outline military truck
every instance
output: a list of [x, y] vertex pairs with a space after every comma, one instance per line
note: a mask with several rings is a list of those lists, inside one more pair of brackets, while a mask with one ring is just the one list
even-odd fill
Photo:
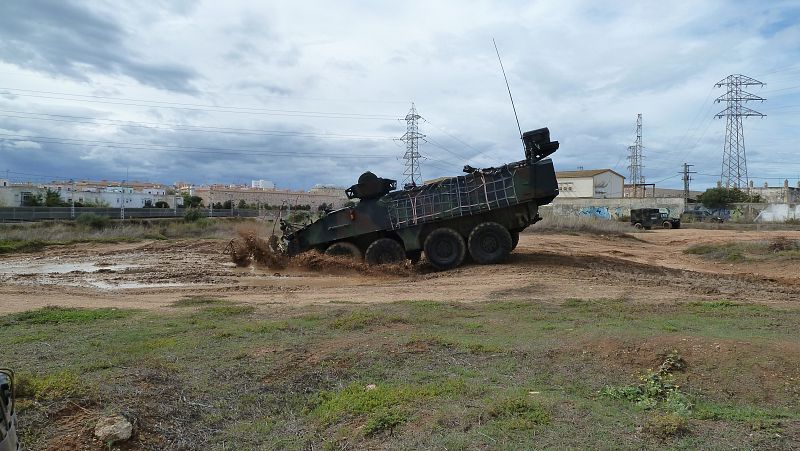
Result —
[[666, 229], [680, 228], [680, 219], [676, 218], [671, 218], [668, 211], [655, 208], [642, 208], [640, 209], [631, 209], [631, 224], [638, 229], [645, 229], [650, 230], [654, 225], [662, 227]]
[[14, 374], [11, 370], [5, 369], [0, 369], [0, 451], [18, 451], [20, 448], [17, 437], [17, 422], [15, 408], [15, 397]]
[[517, 245], [521, 231], [540, 220], [538, 207], [550, 203], [558, 194], [558, 187], [552, 160], [547, 157], [558, 149], [560, 143], [550, 140], [550, 130], [543, 128], [522, 133], [525, 159], [500, 166], [481, 169], [464, 166], [465, 175], [446, 178], [396, 191], [396, 181], [378, 177], [369, 171], [361, 175], [357, 183], [346, 190], [347, 198], [360, 200], [354, 205], [331, 212], [307, 226], [281, 221], [285, 251], [290, 255], [316, 249], [330, 255], [344, 255], [364, 260], [369, 264], [397, 263], [408, 259], [418, 261], [423, 253], [435, 268], [447, 269], [459, 266], [468, 254], [476, 264], [491, 264], [503, 261]]

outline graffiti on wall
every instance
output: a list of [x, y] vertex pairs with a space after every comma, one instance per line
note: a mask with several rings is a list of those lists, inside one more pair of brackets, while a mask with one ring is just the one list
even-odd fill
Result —
[[578, 211], [577, 215], [583, 217], [591, 217], [600, 219], [615, 220], [619, 220], [623, 215], [621, 207], [611, 208], [603, 206], [599, 207], [592, 206], [582, 208]]

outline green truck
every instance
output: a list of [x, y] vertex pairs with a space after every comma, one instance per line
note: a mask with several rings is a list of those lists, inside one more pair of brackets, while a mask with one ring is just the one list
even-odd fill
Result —
[[669, 212], [665, 209], [653, 208], [641, 208], [639, 209], [631, 209], [631, 225], [638, 229], [643, 229], [650, 230], [653, 226], [662, 227], [666, 229], [680, 228], [681, 222], [679, 218], [673, 218], [669, 216]]
[[281, 221], [285, 251], [291, 255], [311, 250], [317, 250], [332, 255], [345, 255], [374, 264], [394, 263], [410, 259], [417, 262], [423, 253], [432, 265], [442, 270], [459, 266], [468, 254], [478, 264], [491, 264], [503, 261], [516, 246], [521, 231], [540, 220], [539, 207], [549, 203], [558, 195], [558, 186], [552, 161], [547, 157], [558, 149], [560, 143], [550, 140], [550, 130], [542, 128], [522, 133], [525, 155], [524, 160], [484, 169], [464, 168], [465, 175], [445, 178], [419, 186], [396, 190], [396, 181], [378, 177], [370, 172], [363, 173], [357, 183], [345, 191], [349, 199], [359, 199], [355, 205], [330, 212], [320, 219], [305, 226]]
[[17, 419], [15, 409], [15, 396], [14, 375], [13, 371], [6, 369], [0, 369], [0, 451], [18, 451], [20, 447], [17, 437]]

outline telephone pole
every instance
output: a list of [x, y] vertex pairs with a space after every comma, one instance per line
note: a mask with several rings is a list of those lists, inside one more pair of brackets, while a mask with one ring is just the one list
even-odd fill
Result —
[[424, 138], [426, 136], [418, 132], [418, 121], [421, 117], [416, 110], [413, 102], [411, 108], [405, 118], [407, 125], [407, 132], [399, 139], [406, 143], [406, 151], [403, 158], [406, 160], [404, 174], [404, 186], [415, 187], [417, 183], [422, 181], [419, 162], [422, 158], [418, 150], [418, 143], [420, 138]]
[[632, 197], [639, 197], [638, 192], [638, 188], [640, 185], [644, 189], [645, 178], [642, 171], [643, 169], [643, 156], [642, 152], [643, 148], [642, 141], [642, 115], [641, 113], [637, 115], [636, 132], [636, 137], [634, 145], [628, 147], [629, 153], [628, 159], [630, 163], [628, 167], [630, 176], [631, 184], [633, 188], [633, 193]]
[[742, 88], [746, 86], [765, 86], [764, 83], [747, 76], [736, 74], [727, 77], [715, 84], [715, 88], [725, 86], [727, 89], [726, 93], [717, 98], [715, 102], [719, 103], [724, 101], [727, 105], [725, 109], [716, 114], [715, 118], [727, 117], [726, 134], [723, 155], [722, 170], [720, 183], [727, 188], [743, 188], [748, 186], [748, 179], [742, 117], [753, 116], [762, 117], [766, 115], [741, 105], [745, 102], [767, 100], [759, 96], [746, 92]]
[[678, 173], [683, 175], [684, 189], [684, 201], [688, 202], [690, 195], [690, 186], [691, 174], [696, 174], [696, 171], [692, 171], [690, 170], [693, 165], [684, 162], [682, 172]]

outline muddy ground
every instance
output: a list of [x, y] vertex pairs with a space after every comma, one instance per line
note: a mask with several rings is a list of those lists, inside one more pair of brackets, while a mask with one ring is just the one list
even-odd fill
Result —
[[684, 229], [655, 231], [622, 236], [523, 233], [519, 245], [506, 264], [487, 267], [469, 264], [455, 270], [437, 273], [424, 265], [412, 270], [363, 272], [330, 266], [320, 270], [292, 267], [278, 271], [259, 267], [237, 268], [223, 252], [226, 242], [218, 240], [154, 241], [118, 244], [88, 244], [53, 247], [41, 252], [0, 257], [0, 313], [23, 311], [48, 305], [161, 309], [188, 295], [224, 295], [227, 299], [256, 306], [280, 304], [303, 305], [346, 301], [364, 303], [404, 300], [479, 301], [519, 298], [549, 300], [592, 297], [622, 298], [634, 301], [657, 302], [722, 298], [776, 305], [793, 303], [800, 299], [800, 275], [795, 266], [784, 260], [739, 263], [717, 262], [683, 252], [694, 244], [766, 240], [782, 237], [800, 240], [800, 231], [744, 231]]

